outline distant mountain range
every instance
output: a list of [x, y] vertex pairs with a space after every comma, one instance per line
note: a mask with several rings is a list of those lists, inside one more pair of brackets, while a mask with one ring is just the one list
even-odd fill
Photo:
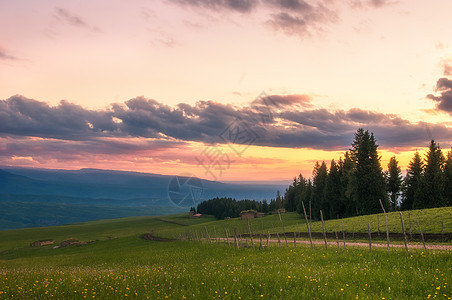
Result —
[[287, 185], [280, 182], [276, 183], [259, 182], [255, 183], [225, 183], [194, 178], [144, 173], [93, 169], [68, 170], [35, 169], [29, 168], [0, 167], [0, 230], [39, 226], [56, 225], [100, 219], [140, 215], [158, 215], [172, 213], [185, 212], [189, 206], [194, 206], [201, 201], [217, 197], [230, 197], [238, 199], [268, 200], [276, 196], [277, 191], [283, 192]]

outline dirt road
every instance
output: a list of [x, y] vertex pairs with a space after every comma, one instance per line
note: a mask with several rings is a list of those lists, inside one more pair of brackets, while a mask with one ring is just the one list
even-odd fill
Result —
[[[427, 250], [443, 250], [452, 251], [452, 245], [442, 245], [432, 244], [426, 245]], [[369, 243], [359, 242], [346, 242], [346, 247], [369, 247]], [[408, 249], [424, 249], [424, 246], [419, 244], [408, 244]], [[384, 243], [372, 243], [372, 247], [386, 248], [388, 244]], [[406, 246], [403, 244], [390, 244], [390, 248], [403, 248]], [[310, 244], [309, 240], [297, 240], [296, 243], [299, 244]], [[311, 242], [316, 245], [324, 245], [324, 241], [314, 240]], [[258, 247], [260, 242], [259, 237], [254, 237], [254, 245]], [[337, 247], [337, 242], [330, 241], [326, 243], [330, 246], [333, 246]], [[292, 238], [287, 240], [288, 246], [293, 246], [294, 242]], [[218, 238], [217, 240], [227, 243], [227, 238]], [[269, 239], [269, 243], [278, 243], [278, 240], [274, 239]], [[232, 245], [234, 243], [234, 239], [229, 237], [229, 241]], [[284, 239], [281, 239], [281, 244], [283, 247], [286, 243]], [[339, 241], [339, 247], [343, 247], [343, 241]], [[267, 240], [265, 237], [263, 240], [263, 244], [267, 244]], [[245, 240], [242, 238], [239, 243], [243, 243]], [[250, 242], [249, 238], [245, 241]]]

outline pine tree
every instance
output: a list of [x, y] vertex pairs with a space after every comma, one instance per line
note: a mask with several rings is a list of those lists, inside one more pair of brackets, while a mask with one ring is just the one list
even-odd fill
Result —
[[325, 193], [328, 173], [326, 164], [323, 161], [320, 165], [317, 161], [313, 171], [313, 178], [312, 201], [312, 217], [317, 220], [320, 219], [320, 210], [323, 210], [324, 216], [327, 220], [328, 216], [326, 215], [328, 212], [328, 210], [325, 210], [326, 202]]
[[326, 195], [325, 197], [329, 207], [329, 217], [333, 219], [336, 218], [345, 216], [345, 206], [343, 202], [342, 194], [343, 194], [342, 190], [341, 175], [342, 170], [339, 164], [336, 164], [334, 158], [331, 162], [326, 185]]
[[448, 206], [452, 205], [452, 149], [448, 151], [447, 155], [447, 159], [445, 163], [444, 171], [445, 179], [445, 195], [446, 201], [445, 205]]
[[343, 163], [341, 165], [341, 171], [342, 177], [341, 175], [342, 189], [342, 197], [346, 207], [345, 212], [345, 216], [349, 217], [358, 215], [357, 208], [357, 191], [356, 170], [356, 166], [352, 159], [349, 151], [346, 151], [344, 157]]
[[445, 186], [446, 180], [443, 171], [445, 160], [444, 156], [440, 148], [439, 144], [435, 143], [432, 139], [430, 145], [426, 158], [426, 163], [424, 175], [424, 182], [425, 204], [427, 208], [436, 207], [441, 207], [446, 205], [445, 190]]
[[392, 210], [397, 210], [398, 206], [398, 197], [400, 193], [402, 184], [401, 168], [398, 165], [398, 161], [394, 155], [390, 160], [388, 166], [388, 170], [386, 176], [386, 187], [389, 194], [390, 205]]
[[297, 178], [294, 178], [293, 183], [286, 189], [283, 200], [284, 204], [283, 203], [284, 208], [288, 211], [294, 211], [296, 208], [296, 199], [295, 201], [296, 195], [296, 188], [298, 184]]
[[401, 208], [403, 210], [410, 210], [416, 208], [421, 208], [424, 206], [423, 185], [423, 163], [421, 158], [418, 152], [416, 152], [408, 167], [407, 174], [405, 177], [403, 184], [403, 190]]
[[280, 194], [279, 190], [278, 189], [275, 201], [275, 209], [283, 208], [283, 199]]
[[379, 200], [381, 200], [386, 210], [389, 207], [386, 192], [384, 174], [380, 162], [381, 157], [378, 154], [376, 141], [373, 134], [360, 128], [355, 134], [355, 139], [351, 148], [352, 159], [356, 165], [356, 173], [358, 209], [360, 214], [370, 214], [382, 212], [381, 211]]
[[262, 203], [262, 207], [261, 211], [265, 213], [268, 213], [269, 211], [269, 205], [266, 199], [264, 199]]

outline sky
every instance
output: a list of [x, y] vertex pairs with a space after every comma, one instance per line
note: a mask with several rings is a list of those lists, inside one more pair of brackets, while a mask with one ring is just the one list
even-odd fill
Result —
[[361, 127], [374, 133], [380, 150], [382, 166], [385, 170], [390, 157], [395, 155], [404, 170], [417, 150], [424, 154], [431, 139], [435, 139], [445, 151], [452, 146], [452, 36], [451, 1], [345, 0], [172, 0], [23, 1], [0, 1], [0, 166], [12, 166], [65, 169], [96, 168], [144, 172], [174, 175], [189, 174], [212, 180], [289, 180], [300, 173], [309, 178], [315, 161], [338, 159], [350, 148], [355, 131]]

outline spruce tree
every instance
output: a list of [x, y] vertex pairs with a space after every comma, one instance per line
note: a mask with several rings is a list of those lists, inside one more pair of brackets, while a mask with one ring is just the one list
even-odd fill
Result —
[[386, 176], [387, 181], [386, 183], [386, 187], [389, 194], [390, 205], [392, 210], [397, 210], [398, 206], [398, 197], [400, 193], [402, 184], [401, 168], [399, 167], [398, 162], [394, 155], [390, 160], [388, 166], [388, 170]]
[[343, 163], [341, 165], [341, 171], [342, 193], [342, 197], [346, 207], [345, 210], [345, 216], [349, 217], [358, 215], [357, 208], [357, 191], [356, 170], [356, 166], [352, 159], [349, 151], [346, 151], [344, 157]]
[[312, 217], [317, 220], [320, 219], [320, 210], [323, 210], [325, 219], [329, 217], [324, 214], [329, 213], [325, 211], [326, 201], [325, 196], [327, 177], [328, 176], [327, 169], [325, 162], [323, 162], [320, 165], [317, 161], [313, 171], [313, 178], [312, 201]]
[[446, 205], [445, 190], [445, 186], [446, 180], [443, 171], [445, 160], [444, 156], [441, 150], [439, 145], [432, 139], [430, 145], [426, 158], [426, 163], [424, 175], [424, 184], [425, 202], [426, 208], [437, 207], [441, 207]]
[[294, 178], [294, 180], [292, 184], [287, 188], [285, 192], [283, 201], [284, 203], [283, 205], [286, 210], [289, 211], [294, 211], [296, 207], [296, 199], [295, 201], [296, 195], [296, 188], [298, 184], [297, 178]]
[[329, 217], [333, 219], [336, 218], [345, 216], [345, 206], [343, 202], [342, 193], [341, 173], [342, 171], [340, 165], [337, 164], [334, 159], [331, 162], [330, 167], [327, 178], [325, 199], [328, 204], [329, 208]]
[[356, 170], [355, 174], [357, 191], [358, 210], [359, 214], [371, 214], [381, 212], [380, 199], [387, 210], [389, 206], [386, 193], [384, 174], [380, 162], [381, 157], [378, 154], [376, 141], [373, 134], [360, 128], [355, 134], [355, 139], [351, 148], [352, 159], [356, 165]]
[[410, 162], [408, 168], [403, 184], [403, 190], [401, 208], [403, 210], [410, 210], [416, 208], [421, 208], [424, 206], [423, 185], [423, 163], [421, 158], [418, 152], [416, 152], [413, 158]]
[[445, 179], [445, 194], [446, 201], [445, 205], [448, 206], [452, 205], [452, 149], [448, 151], [447, 155], [447, 159], [445, 163], [444, 171]]

